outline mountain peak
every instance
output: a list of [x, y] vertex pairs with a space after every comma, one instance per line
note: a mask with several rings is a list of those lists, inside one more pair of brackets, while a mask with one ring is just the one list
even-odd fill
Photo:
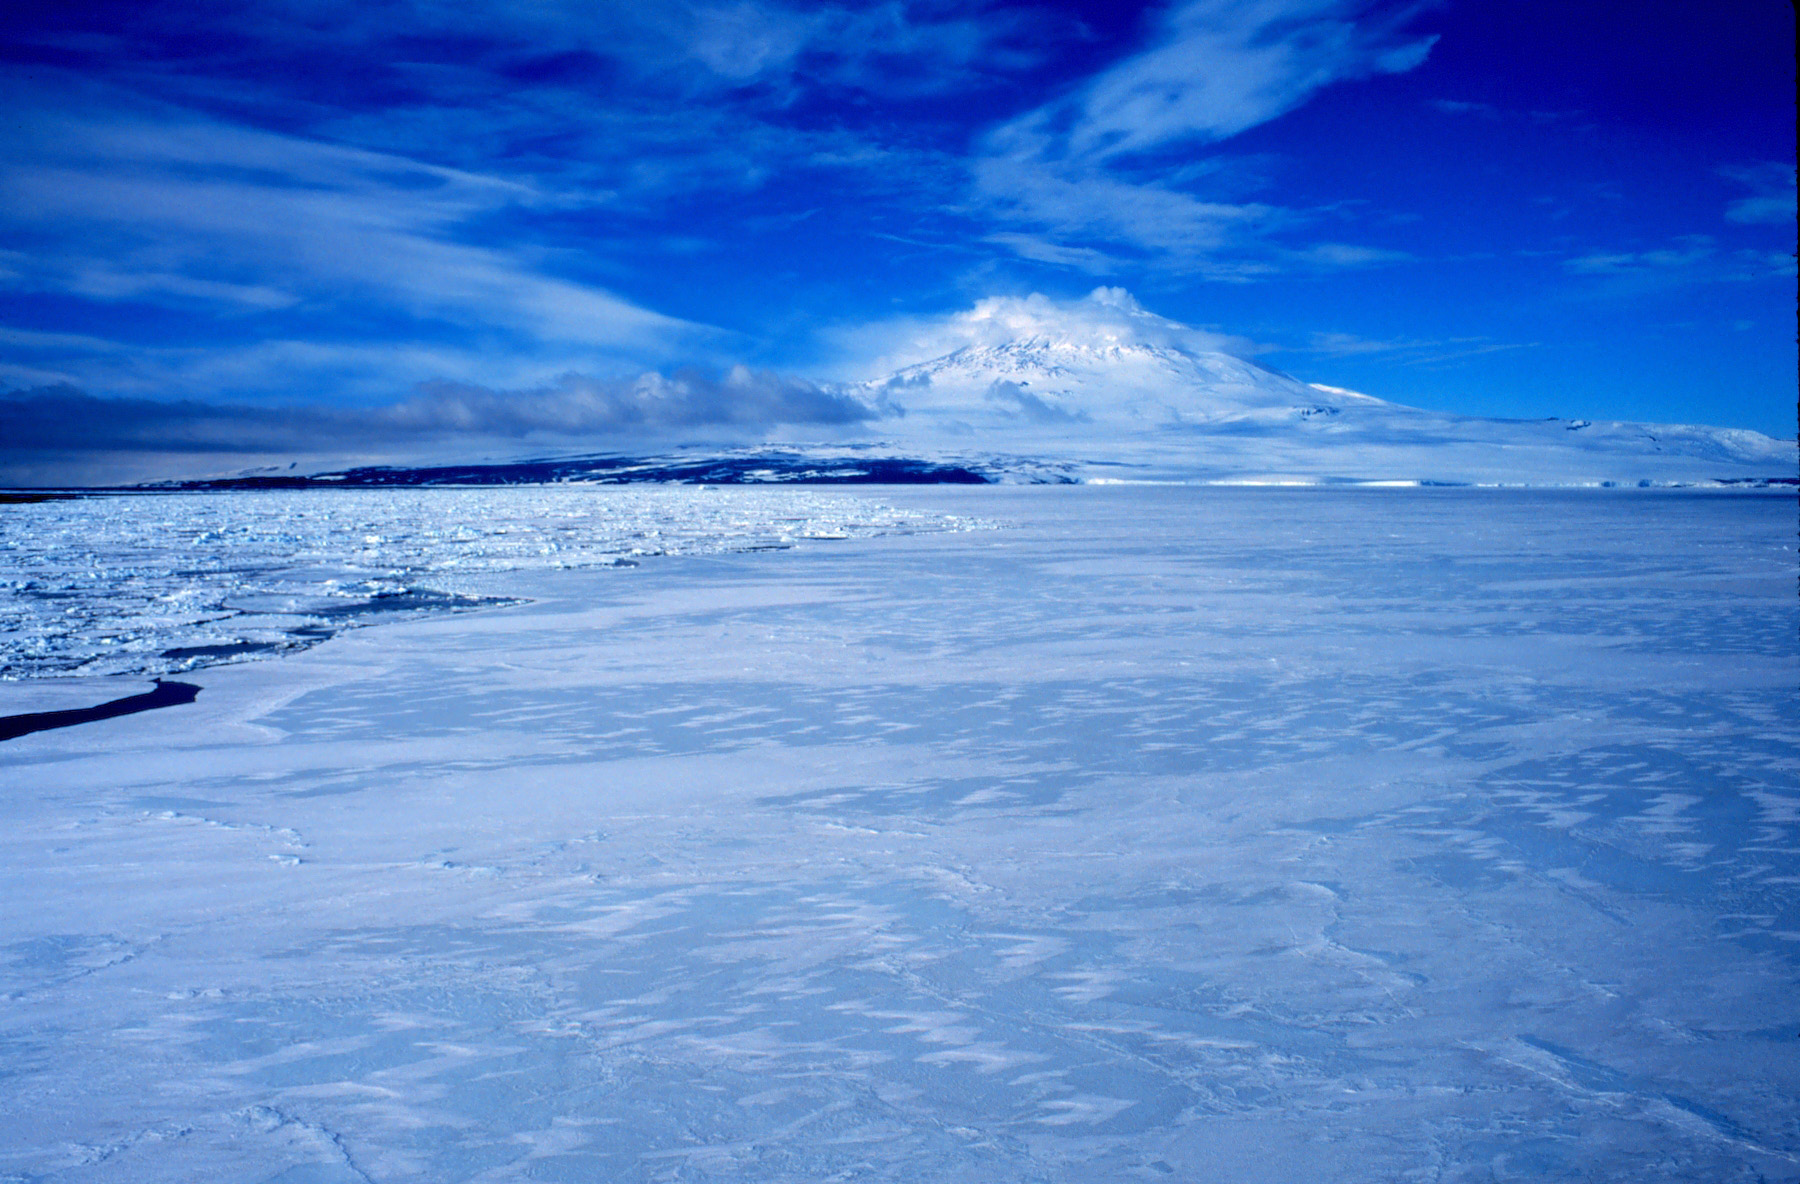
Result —
[[1311, 407], [1323, 400], [1320, 391], [1289, 377], [1218, 350], [1196, 350], [1184, 344], [1033, 332], [1009, 341], [964, 345], [937, 358], [900, 369], [883, 381], [865, 385], [930, 418], [949, 419], [972, 428], [984, 423], [998, 429], [1021, 421], [1038, 426], [1111, 423], [1121, 430], [1140, 431], [1153, 425], [1207, 422], [1254, 409]]
[[892, 413], [882, 427], [910, 447], [1003, 453], [1057, 464], [1092, 477], [1168, 480], [1371, 480], [1382, 482], [1545, 484], [1662, 484], [1719, 479], [1759, 479], [1791, 468], [1792, 446], [1752, 433], [1710, 428], [1562, 420], [1524, 421], [1480, 419], [1406, 407], [1343, 388], [1304, 382], [1241, 357], [1248, 345], [1148, 313], [1121, 289], [1101, 288], [1079, 301], [1055, 301], [1043, 296], [990, 298], [914, 342], [913, 363], [860, 387], [861, 396]]

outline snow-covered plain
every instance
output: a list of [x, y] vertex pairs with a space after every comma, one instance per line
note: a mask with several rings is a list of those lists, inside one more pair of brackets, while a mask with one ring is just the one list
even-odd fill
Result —
[[[905, 1181], [1800, 1180], [1800, 723], [1792, 497], [1609, 492], [1090, 487], [874, 489], [832, 497], [933, 520], [996, 521], [1002, 529], [806, 541], [791, 550], [670, 556], [625, 569], [490, 571], [480, 590], [530, 603], [351, 631], [291, 657], [197, 670], [198, 702], [0, 744], [0, 1181]], [[42, 710], [142, 691], [140, 678], [0, 683], [0, 713]], [[707, 493], [766, 508], [793, 490]]]

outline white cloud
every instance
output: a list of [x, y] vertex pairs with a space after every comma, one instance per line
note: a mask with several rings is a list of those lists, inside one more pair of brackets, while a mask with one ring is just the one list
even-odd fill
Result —
[[1177, 142], [1222, 140], [1290, 111], [1330, 82], [1411, 70], [1423, 62], [1436, 38], [1406, 38], [1399, 30], [1414, 13], [1409, 9], [1364, 16], [1362, 6], [1336, 0], [1191, 0], [1168, 13], [1159, 45], [1100, 74], [1075, 100], [1077, 113], [1068, 135], [1069, 156], [1096, 161]]

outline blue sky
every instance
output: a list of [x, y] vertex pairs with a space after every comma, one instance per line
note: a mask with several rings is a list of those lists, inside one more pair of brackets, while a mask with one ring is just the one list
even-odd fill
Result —
[[136, 1], [10, 7], [0, 81], [9, 145], [0, 169], [0, 387], [98, 399], [346, 409], [417, 401], [439, 390], [503, 393], [662, 372], [709, 408], [758, 383], [767, 407], [840, 411], [806, 380], [859, 379], [916, 354], [935, 324], [996, 295], [1072, 300], [1099, 285], [1124, 288], [1157, 314], [1219, 332], [1268, 366], [1407, 403], [1484, 415], [1634, 418], [1795, 432], [1793, 16], [1788, 5], [1761, 0], [1709, 6], [1490, 0], [1390, 6], [1311, 0], [1121, 4], [458, 3], [289, 0], [248, 5]]

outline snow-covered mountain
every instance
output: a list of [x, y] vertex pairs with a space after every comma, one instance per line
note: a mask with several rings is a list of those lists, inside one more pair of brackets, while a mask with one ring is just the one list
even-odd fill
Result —
[[862, 385], [857, 392], [894, 416], [882, 425], [901, 447], [988, 457], [989, 468], [1005, 469], [1004, 455], [1060, 467], [1084, 479], [1280, 481], [1328, 480], [1522, 484], [1676, 484], [1792, 477], [1796, 446], [1752, 431], [1694, 426], [1560, 419], [1527, 421], [1470, 417], [1407, 407], [1348, 390], [1306, 382], [1228, 354], [1112, 334], [1034, 334], [1008, 342], [967, 346]]
[[[955, 434], [986, 431], [1062, 435], [1092, 441], [1096, 436], [1190, 429], [1246, 420], [1281, 422], [1324, 414], [1322, 389], [1221, 352], [1192, 352], [1173, 346], [1111, 341], [1100, 343], [1036, 336], [1000, 345], [964, 347], [942, 357], [905, 368], [865, 389], [878, 398], [885, 397], [939, 431]], [[1334, 390], [1338, 402], [1380, 406], [1380, 399]]]
[[[540, 442], [502, 441], [485, 459], [375, 464], [298, 474], [288, 469], [174, 483], [189, 489], [581, 483], [846, 484], [1005, 481], [1341, 482], [1554, 486], [1796, 483], [1796, 443], [1738, 429], [1564, 418], [1533, 420], [1478, 418], [1409, 407], [1341, 388], [1302, 381], [1239, 356], [1251, 345], [1151, 314], [1120, 288], [1102, 288], [1077, 301], [995, 296], [947, 319], [913, 325], [885, 378], [805, 389], [833, 411], [830, 421], [766, 422], [734, 413], [722, 424], [692, 414], [694, 407], [650, 408], [661, 431], [623, 434], [610, 451], [546, 454]], [[669, 384], [652, 375], [643, 381], [652, 403]]]

